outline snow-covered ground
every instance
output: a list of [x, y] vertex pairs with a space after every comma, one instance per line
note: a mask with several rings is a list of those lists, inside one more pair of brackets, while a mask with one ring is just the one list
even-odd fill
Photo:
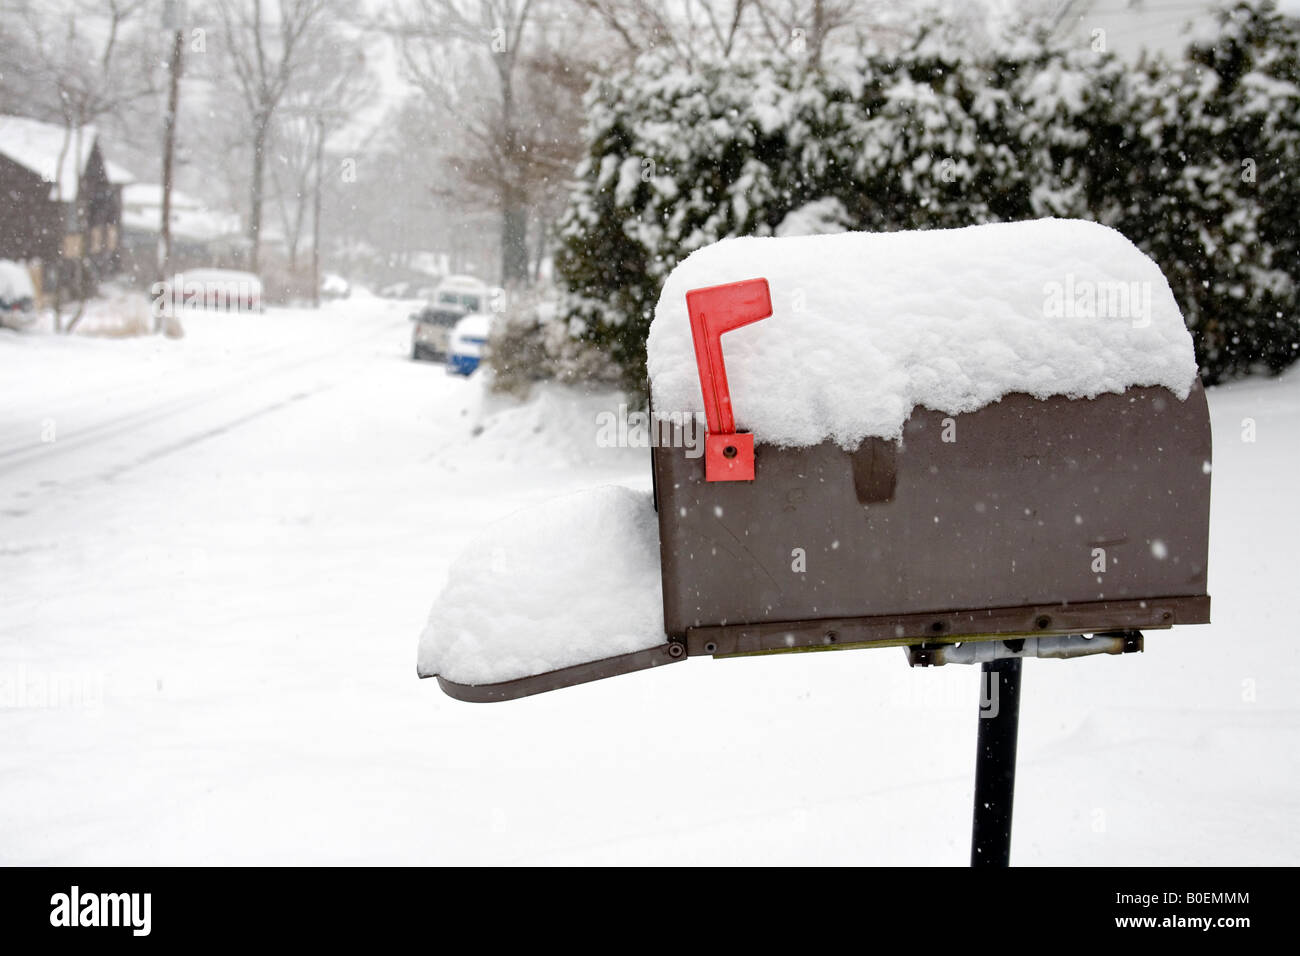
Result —
[[[648, 451], [596, 448], [594, 414], [608, 399], [561, 397], [486, 418], [479, 386], [410, 359], [405, 306], [357, 296], [321, 311], [188, 317], [183, 340], [0, 335], [0, 864], [387, 862], [966, 863], [979, 672], [964, 666], [910, 670], [898, 650], [693, 662], [494, 706], [457, 703], [415, 676], [415, 640], [460, 548], [487, 522], [563, 492], [609, 483], [649, 488]], [[1300, 775], [1292, 756], [1300, 743], [1300, 668], [1287, 622], [1300, 514], [1293, 477], [1300, 466], [1300, 374], [1210, 390], [1216, 442], [1210, 576], [1215, 625], [1149, 636], [1145, 655], [1026, 663], [1013, 861], [1023, 864], [1243, 864], [1300, 862]]]

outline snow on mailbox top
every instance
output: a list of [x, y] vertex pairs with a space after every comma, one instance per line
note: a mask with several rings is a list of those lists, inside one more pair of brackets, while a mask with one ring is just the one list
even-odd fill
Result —
[[728, 333], [721, 339], [737, 425], [765, 443], [800, 447], [831, 439], [851, 450], [869, 435], [896, 439], [915, 405], [950, 414], [974, 411], [1011, 393], [1078, 398], [1140, 386], [1165, 386], [1184, 400], [1198, 374], [1190, 336], [1168, 285], [1158, 266], [1116, 230], [1086, 221], [1047, 219], [946, 230], [724, 240], [694, 252], [671, 272], [663, 287], [646, 345], [655, 414], [702, 413], [703, 407], [685, 296], [692, 289], [760, 277], [769, 281], [774, 314], [765, 320]]

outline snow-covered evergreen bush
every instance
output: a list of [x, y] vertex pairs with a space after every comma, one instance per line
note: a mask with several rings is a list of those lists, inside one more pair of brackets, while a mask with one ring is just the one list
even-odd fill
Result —
[[1122, 209], [1113, 223], [1162, 265], [1193, 333], [1203, 377], [1210, 382], [1262, 368], [1278, 372], [1300, 358], [1300, 185], [1297, 181], [1300, 137], [1300, 21], [1279, 15], [1272, 3], [1239, 3], [1225, 9], [1215, 33], [1195, 40], [1185, 63], [1172, 70], [1155, 63], [1135, 77], [1130, 98], [1129, 143], [1120, 162], [1126, 172]]
[[1262, 365], [1277, 371], [1297, 358], [1297, 154], [1300, 150], [1296, 19], [1278, 16], [1270, 0], [1257, 0], [1227, 9], [1217, 36], [1193, 48], [1185, 62], [1127, 67], [1108, 54], [1020, 38], [992, 55], [970, 54], [934, 30], [922, 30], [910, 45], [888, 57], [867, 47], [811, 70], [798, 61], [755, 58], [704, 65], [687, 74], [651, 57], [596, 84], [588, 95], [587, 153], [565, 216], [557, 271], [568, 290], [560, 308], [571, 334], [605, 353], [623, 372], [624, 385], [644, 391], [644, 341], [662, 281], [692, 251], [726, 236], [781, 234], [810, 228], [884, 230], [935, 228], [1046, 216], [1091, 218], [1120, 229], [1163, 266], [1194, 335], [1203, 375], [1208, 382]]

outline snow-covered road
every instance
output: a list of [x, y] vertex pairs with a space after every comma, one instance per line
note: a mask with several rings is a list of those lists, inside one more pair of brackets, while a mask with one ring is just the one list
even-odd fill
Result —
[[[0, 863], [623, 862], [964, 863], [967, 855], [978, 673], [967, 667], [909, 671], [900, 650], [695, 662], [497, 706], [459, 704], [414, 675], [416, 635], [459, 547], [483, 523], [560, 492], [607, 482], [649, 486], [645, 451], [595, 449], [584, 435], [554, 433], [575, 408], [554, 399], [474, 438], [478, 386], [409, 360], [404, 305], [358, 297], [322, 311], [191, 319], [185, 339], [115, 341], [0, 334]], [[1020, 863], [1300, 863], [1297, 665], [1289, 619], [1300, 505], [1293, 491], [1300, 460], [1300, 375], [1210, 391], [1216, 438], [1211, 567], [1215, 625], [1149, 636], [1145, 655], [1026, 664], [1013, 860]], [[1254, 419], [1255, 442], [1242, 441], [1244, 419]]]

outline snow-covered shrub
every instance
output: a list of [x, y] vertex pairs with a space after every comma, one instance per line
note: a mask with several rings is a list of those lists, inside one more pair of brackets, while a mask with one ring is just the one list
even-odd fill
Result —
[[1193, 332], [1203, 375], [1208, 382], [1262, 364], [1278, 370], [1297, 358], [1297, 152], [1297, 20], [1277, 15], [1270, 0], [1257, 0], [1225, 11], [1220, 31], [1178, 64], [1146, 63], [1138, 71], [1089, 48], [1065, 49], [1022, 37], [993, 54], [972, 54], [929, 30], [888, 58], [867, 47], [812, 71], [796, 61], [756, 58], [704, 64], [688, 74], [650, 57], [594, 85], [587, 98], [587, 149], [562, 226], [557, 271], [568, 290], [562, 312], [571, 333], [602, 351], [622, 370], [626, 386], [644, 390], [644, 340], [663, 279], [683, 257], [722, 237], [825, 228], [879, 231], [944, 227], [1046, 216], [1091, 218], [1122, 230], [1164, 268]]
[[[65, 327], [71, 326], [77, 334], [108, 338], [122, 338], [152, 335], [156, 327], [150, 299], [139, 291], [114, 285], [105, 285], [97, 297], [85, 300], [63, 317]], [[177, 322], [176, 338], [183, 334]]]
[[1297, 224], [1300, 195], [1296, 172], [1300, 159], [1300, 20], [1279, 15], [1272, 3], [1240, 3], [1223, 10], [1216, 31], [1193, 42], [1186, 61], [1172, 70], [1156, 63], [1133, 77], [1129, 139], [1124, 151], [1110, 160], [1123, 168], [1125, 185], [1113, 223], [1162, 265], [1194, 335], [1203, 377], [1210, 382], [1262, 368], [1278, 372], [1300, 358], [1300, 229]]
[[557, 381], [566, 384], [594, 382], [612, 384], [620, 381], [620, 370], [607, 355], [583, 340], [570, 334], [567, 324], [557, 320], [556, 292], [551, 290], [515, 298], [507, 312], [494, 322], [489, 337], [486, 361], [491, 372], [490, 386], [493, 391], [526, 398], [536, 382]]
[[1155, 57], [1130, 70], [1111, 57], [1086, 50], [1044, 51], [1023, 66], [1013, 94], [1024, 110], [1023, 140], [1035, 148], [1033, 214], [1088, 217], [1119, 229], [1162, 266], [1193, 334], [1203, 380], [1213, 382], [1262, 367], [1277, 372], [1300, 357], [1297, 297], [1300, 286], [1300, 252], [1297, 248], [1295, 163], [1300, 151], [1300, 70], [1297, 59], [1298, 21], [1278, 14], [1272, 1], [1234, 3], [1220, 11], [1217, 27], [1194, 41], [1183, 58], [1173, 63]]

